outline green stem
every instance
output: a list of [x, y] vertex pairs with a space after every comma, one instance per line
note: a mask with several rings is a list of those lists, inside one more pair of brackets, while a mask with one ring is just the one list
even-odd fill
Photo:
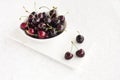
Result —
[[78, 34], [81, 34], [79, 33], [81, 32], [77, 31]]
[[30, 13], [24, 6], [23, 7], [25, 11], [25, 12]]
[[53, 27], [48, 24], [46, 25], [50, 27], [47, 29], [52, 29]]
[[34, 9], [36, 12], [36, 2], [34, 0]]
[[77, 50], [78, 48], [74, 43], [72, 40], [71, 42], [75, 47]]
[[65, 15], [69, 14], [69, 12], [67, 12], [63, 15]]
[[45, 8], [49, 10], [51, 10], [49, 8], [45, 6], [41, 6], [39, 9]]
[[28, 17], [26, 16], [22, 16], [18, 19], [20, 20], [24, 17]]
[[57, 9], [57, 7], [53, 6], [53, 9]]
[[71, 47], [70, 52], [72, 52], [73, 46], [73, 44], [71, 44]]

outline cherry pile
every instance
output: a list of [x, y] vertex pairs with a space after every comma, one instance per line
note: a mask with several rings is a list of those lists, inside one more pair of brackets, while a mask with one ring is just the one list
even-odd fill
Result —
[[[71, 41], [72, 45], [74, 45], [76, 47], [77, 51], [75, 52], [76, 56], [81, 58], [84, 57], [85, 53], [86, 52], [82, 49], [78, 49], [78, 48], [73, 41]], [[67, 51], [65, 54], [64, 58], [67, 60], [69, 60], [73, 58], [73, 53], [72, 55], [71, 51]], [[84, 39], [84, 37], [83, 36], [79, 34], [79, 35], [76, 36], [76, 42], [80, 44], [83, 43]]]
[[25, 31], [26, 34], [34, 38], [41, 39], [46, 39], [54, 37], [60, 34], [64, 31], [65, 27], [65, 17], [63, 15], [59, 15], [57, 14], [57, 10], [55, 9], [53, 9], [48, 12], [39, 12], [41, 13], [34, 12], [30, 13], [30, 14], [25, 22], [21, 23], [20, 28], [21, 26], [21, 29]]

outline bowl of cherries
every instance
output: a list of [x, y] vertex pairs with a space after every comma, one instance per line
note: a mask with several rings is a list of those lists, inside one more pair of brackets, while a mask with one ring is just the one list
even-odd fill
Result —
[[41, 40], [52, 39], [60, 35], [65, 31], [66, 25], [65, 16], [63, 15], [58, 15], [57, 13], [57, 9], [55, 8], [51, 9], [50, 8], [48, 12], [34, 12], [36, 11], [31, 12], [25, 21], [21, 23], [20, 28], [24, 31], [27, 36], [32, 38], [34, 39]]

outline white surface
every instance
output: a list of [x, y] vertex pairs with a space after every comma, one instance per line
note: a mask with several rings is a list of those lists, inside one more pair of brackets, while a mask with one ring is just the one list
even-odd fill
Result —
[[13, 1], [3, 0], [5, 1], [0, 1], [0, 8], [1, 12], [0, 19], [0, 26], [1, 24], [0, 34], [0, 80], [57, 80], [89, 80], [120, 80], [120, 76], [119, 78], [120, 72], [120, 53], [120, 26], [120, 13], [120, 1], [118, 0], [70, 0], [38, 0], [39, 3], [37, 3], [38, 7], [43, 5], [44, 4], [48, 6], [49, 7], [54, 6], [52, 5], [58, 6], [59, 11], [64, 13], [65, 11], [69, 11], [69, 14], [65, 16], [67, 17], [68, 26], [73, 27], [79, 28], [83, 32], [87, 32], [87, 34], [92, 35], [88, 38], [95, 43], [92, 43], [90, 48], [83, 59], [80, 60], [84, 62], [84, 64], [81, 64], [79, 71], [75, 71], [68, 68], [46, 57], [41, 55], [34, 51], [16, 42], [9, 39], [9, 38], [5, 37], [9, 32], [19, 26], [13, 26], [15, 22], [19, 25], [19, 21], [18, 18], [22, 15], [27, 15], [22, 8], [23, 4], [24, 5], [30, 10], [33, 8], [33, 0], [11, 0]]
[[[89, 36], [90, 36], [92, 35], [87, 36], [84, 34], [85, 39], [83, 43], [82, 44], [78, 44], [76, 41], [76, 37], [78, 34], [78, 32], [76, 32], [80, 29], [69, 28], [69, 26], [63, 33], [54, 38], [45, 40], [35, 39], [30, 37], [24, 33], [24, 31], [19, 28], [13, 30], [13, 32], [12, 30], [8, 36], [15, 41], [17, 41], [17, 42], [22, 44], [27, 47], [35, 51], [36, 51], [42, 55], [43, 55], [49, 58], [54, 60], [59, 63], [62, 64], [67, 67], [73, 69], [77, 70], [80, 69], [81, 64], [85, 64], [83, 63], [85, 62], [80, 59], [76, 57], [78, 59], [70, 60], [69, 61], [64, 59], [64, 55], [68, 50], [69, 52], [72, 46], [70, 45], [72, 45], [71, 41], [75, 42], [73, 43], [79, 48], [77, 49], [81, 49], [81, 48], [85, 50], [87, 54], [87, 51], [88, 53], [90, 46], [91, 48], [91, 43], [92, 45], [93, 41], [90, 41]], [[75, 53], [77, 50], [75, 46], [73, 46], [71, 53]]]

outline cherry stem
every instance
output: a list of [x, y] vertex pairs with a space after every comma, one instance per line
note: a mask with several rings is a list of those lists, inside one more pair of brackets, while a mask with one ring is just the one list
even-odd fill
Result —
[[73, 46], [73, 44], [71, 44], [71, 47], [70, 52], [72, 52]]
[[26, 17], [28, 16], [22, 16], [18, 19], [21, 20], [21, 18]]
[[36, 12], [36, 2], [34, 2], [34, 9]]
[[67, 12], [63, 15], [65, 15], [69, 14], [69, 12]]
[[50, 27], [47, 29], [52, 29], [53, 27], [48, 24], [46, 25]]
[[81, 34], [79, 33], [81, 32], [77, 31], [78, 34]]
[[51, 10], [49, 8], [45, 6], [41, 6], [39, 9], [45, 8], [49, 10]]
[[[29, 29], [30, 29], [29, 25], [28, 28]], [[28, 21], [27, 24], [28, 26]]]
[[57, 9], [57, 7], [53, 6], [53, 9]]
[[25, 12], [30, 13], [24, 6], [23, 7], [25, 11]]
[[72, 40], [71, 42], [75, 47], [77, 50], [78, 48], [74, 43]]

